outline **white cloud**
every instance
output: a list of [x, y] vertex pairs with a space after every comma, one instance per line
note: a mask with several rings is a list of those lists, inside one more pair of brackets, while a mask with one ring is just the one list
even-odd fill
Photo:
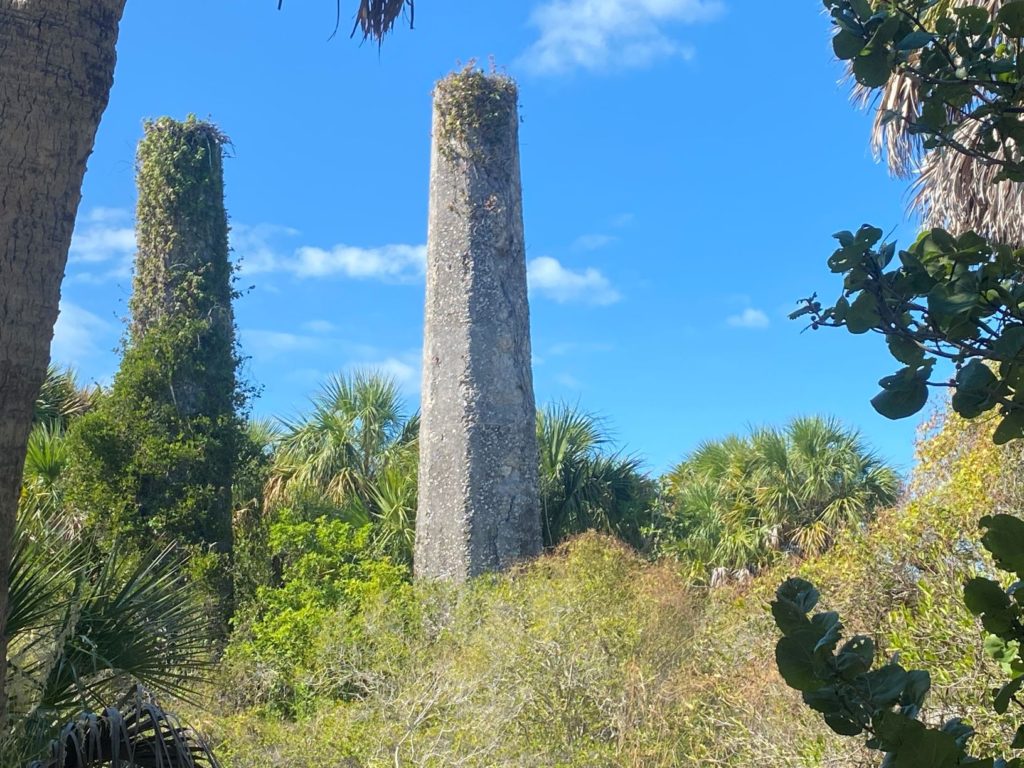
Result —
[[67, 300], [62, 300], [51, 346], [51, 358], [56, 364], [81, 369], [93, 358], [103, 353], [116, 344], [118, 329], [115, 323], [106, 321], [98, 316]]
[[379, 372], [392, 377], [405, 391], [419, 392], [421, 373], [421, 353], [419, 349], [395, 353], [375, 346], [356, 343], [329, 334], [338, 327], [327, 321], [315, 320], [303, 324], [301, 328], [311, 331], [313, 335], [279, 330], [244, 328], [240, 330], [240, 343], [244, 354], [251, 356], [253, 365], [264, 365], [285, 357], [294, 362], [312, 362], [315, 367], [308, 365], [289, 368], [286, 378], [303, 383], [314, 383], [327, 379], [321, 367], [343, 360], [345, 369]]
[[608, 305], [619, 301], [621, 296], [606, 276], [596, 269], [588, 268], [578, 272], [566, 268], [556, 259], [549, 257], [540, 257], [530, 261], [528, 265], [528, 276], [530, 288], [560, 303], [579, 302], [597, 305]]
[[130, 213], [127, 209], [112, 207], [93, 207], [81, 218], [88, 223], [100, 223], [107, 224], [120, 221], [128, 221], [132, 218]]
[[747, 308], [738, 314], [728, 317], [726, 321], [728, 325], [732, 327], [752, 329], [762, 329], [768, 327], [770, 323], [769, 319], [766, 313], [759, 309], [753, 308]]
[[580, 381], [570, 373], [561, 373], [555, 376], [555, 381], [564, 387], [576, 390], [582, 389], [582, 385]]
[[292, 228], [269, 224], [248, 225], [233, 222], [230, 233], [230, 244], [241, 274], [257, 273], [274, 271], [277, 267], [278, 255], [271, 243], [274, 238], [298, 236], [299, 232]]
[[388, 279], [401, 281], [418, 278], [424, 273], [426, 262], [426, 245], [417, 246], [397, 244], [373, 248], [363, 248], [338, 244], [329, 250], [315, 247], [303, 247], [298, 249], [293, 258], [284, 262], [283, 267], [300, 277], [321, 277], [336, 275], [359, 279]]
[[321, 348], [324, 343], [323, 339], [289, 332], [255, 329], [240, 329], [240, 343], [244, 353], [251, 354], [256, 361], [260, 362], [270, 360], [289, 353], [300, 351], [314, 351]]
[[366, 248], [340, 244], [328, 249], [312, 246], [300, 246], [287, 255], [283, 254], [271, 242], [278, 237], [294, 237], [300, 233], [295, 229], [263, 224], [257, 226], [235, 225], [232, 232], [232, 246], [240, 261], [240, 273], [247, 274], [286, 272], [301, 278], [327, 277], [338, 275], [355, 279], [376, 279], [395, 282], [404, 282], [418, 279], [424, 274], [426, 262], [426, 245], [391, 244], [373, 248]]
[[617, 238], [611, 235], [595, 233], [596, 234], [586, 234], [579, 237], [572, 244], [573, 249], [579, 251], [591, 251], [598, 250], [607, 246], [616, 241]]
[[577, 69], [604, 71], [615, 68], [636, 68], [648, 66], [662, 58], [693, 58], [693, 49], [669, 36], [665, 28], [674, 24], [693, 24], [714, 19], [724, 10], [722, 0], [547, 0], [531, 12], [530, 24], [538, 29], [539, 37], [520, 58], [520, 66], [537, 74], [563, 74]]
[[303, 323], [303, 328], [311, 332], [319, 334], [326, 334], [334, 332], [338, 328], [335, 324], [326, 320], [313, 320]]
[[123, 209], [107, 208], [94, 208], [79, 218], [73, 234], [69, 255], [70, 261], [74, 263], [99, 263], [117, 259], [121, 260], [130, 259], [136, 250], [135, 229], [131, 226], [129, 213]]
[[412, 353], [400, 356], [390, 356], [367, 362], [357, 362], [350, 365], [353, 370], [371, 371], [391, 377], [399, 386], [408, 391], [418, 391], [421, 383], [421, 362], [419, 353]]

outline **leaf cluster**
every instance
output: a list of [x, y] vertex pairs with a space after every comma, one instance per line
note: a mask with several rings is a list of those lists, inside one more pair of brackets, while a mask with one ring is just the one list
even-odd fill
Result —
[[[948, 148], [1000, 167], [999, 180], [1024, 181], [1024, 161], [1018, 149], [1024, 137], [1021, 102], [1024, 67], [1020, 43], [1024, 33], [1024, 1], [1015, 0], [1003, 3], [994, 14], [980, 5], [953, 7], [942, 0], [824, 0], [825, 9], [831, 14], [836, 31], [832, 45], [838, 58], [849, 61], [858, 84], [871, 90], [885, 85], [894, 74], [905, 74], [920, 86], [920, 107], [912, 117], [890, 110], [882, 120], [906, 120], [905, 131], [922, 137], [924, 149]], [[965, 144], [960, 128], [970, 123], [975, 139]]]
[[[825, 307], [812, 295], [791, 317], [809, 316], [812, 328], [843, 327], [855, 335], [871, 331], [885, 335], [890, 354], [904, 367], [879, 381], [882, 391], [871, 401], [877, 412], [897, 420], [918, 413], [928, 400], [928, 386], [954, 387], [953, 408], [959, 415], [970, 419], [997, 408], [1002, 418], [993, 438], [1000, 444], [1024, 435], [1024, 390], [1024, 250], [996, 244], [970, 231], [957, 237], [939, 228], [924, 232], [910, 249], [896, 253], [895, 244], [884, 242], [881, 229], [865, 225], [855, 233], [846, 231], [835, 234], [840, 246], [828, 261], [831, 271], [844, 276], [844, 292], [832, 307]], [[933, 374], [937, 360], [949, 360], [957, 367], [954, 380], [935, 382]]]
[[867, 747], [886, 753], [882, 765], [888, 768], [952, 768], [963, 764], [989, 768], [996, 765], [1015, 768], [1022, 763], [1016, 758], [1008, 762], [974, 758], [965, 750], [975, 731], [956, 717], [937, 727], [926, 724], [919, 719], [931, 682], [929, 674], [921, 670], [905, 670], [896, 659], [877, 665], [874, 642], [866, 636], [855, 636], [840, 646], [843, 626], [837, 613], [821, 612], [808, 616], [818, 603], [819, 594], [812, 584], [800, 578], [790, 578], [779, 588], [771, 607], [775, 622], [783, 636], [776, 646], [776, 659], [780, 673], [789, 686], [801, 692], [804, 702], [822, 715], [827, 725], [838, 734], [846, 736], [868, 735]]

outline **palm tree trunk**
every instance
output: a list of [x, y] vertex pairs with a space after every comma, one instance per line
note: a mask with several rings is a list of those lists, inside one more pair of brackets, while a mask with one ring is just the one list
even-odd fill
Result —
[[0, 0], [0, 724], [6, 716], [6, 618], [11, 547], [27, 440], [31, 425], [34, 402], [46, 372], [63, 276], [86, 165], [112, 83], [118, 27], [125, 0]]

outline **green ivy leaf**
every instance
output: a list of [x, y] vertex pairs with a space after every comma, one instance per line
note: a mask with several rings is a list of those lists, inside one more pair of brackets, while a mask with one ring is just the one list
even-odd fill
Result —
[[921, 30], [915, 30], [901, 39], [896, 46], [896, 50], [901, 51], [906, 51], [915, 50], [926, 47], [933, 40], [933, 36], [928, 32]]
[[1012, 360], [1016, 359], [1024, 348], [1024, 325], [1010, 325], [1003, 328], [998, 337], [994, 342], [992, 348], [994, 353], [1002, 360]]
[[854, 300], [846, 314], [846, 327], [853, 334], [863, 334], [876, 327], [880, 324], [881, 320], [874, 297], [865, 290]]
[[908, 672], [907, 680], [900, 703], [903, 706], [913, 707], [919, 710], [923, 705], [924, 701], [930, 689], [930, 676], [928, 672], [923, 670], [912, 670]]
[[923, 349], [910, 339], [895, 335], [890, 334], [886, 336], [886, 341], [890, 352], [895, 359], [907, 366], [917, 367], [924, 363], [925, 353]]
[[814, 691], [826, 684], [817, 675], [813, 650], [818, 639], [811, 633], [796, 633], [781, 638], [776, 647], [776, 662], [780, 674], [789, 686], [800, 691]]
[[782, 633], [786, 635], [809, 629], [811, 625], [805, 614], [793, 601], [786, 599], [777, 599], [771, 603], [771, 611], [776, 624]]
[[953, 735], [927, 727], [914, 720], [914, 726], [908, 728], [902, 743], [893, 760], [893, 768], [953, 768], [958, 765], [963, 754]]
[[988, 612], [995, 612], [1009, 608], [1011, 604], [1008, 596], [999, 584], [989, 579], [977, 577], [967, 582], [964, 591], [964, 599], [967, 607], [976, 617]]
[[997, 445], [1004, 445], [1013, 440], [1024, 437], [1024, 408], [1017, 407], [1008, 411], [1004, 410], [1002, 419], [993, 434], [993, 442]]
[[957, 386], [952, 399], [952, 406], [955, 412], [967, 419], [972, 419], [993, 408], [997, 403], [995, 396], [1000, 387], [999, 381], [988, 366], [980, 360], [976, 359], [971, 361], [959, 371], [956, 377]]
[[864, 731], [863, 727], [846, 716], [827, 712], [824, 716], [825, 723], [836, 733], [845, 736], [858, 736]]
[[865, 683], [868, 697], [875, 706], [880, 708], [895, 705], [900, 699], [905, 687], [909, 681], [907, 671], [898, 664], [890, 663], [869, 673], [865, 677]]
[[1016, 731], [1014, 738], [1011, 744], [1011, 749], [1020, 749], [1024, 748], [1024, 726], [1019, 726]]
[[1007, 632], [1011, 628], [1016, 612], [1009, 598], [1001, 587], [995, 582], [985, 578], [977, 577], [967, 582], [964, 589], [965, 604], [974, 615], [982, 617], [982, 622], [986, 630], [997, 635]]
[[777, 590], [776, 596], [779, 601], [790, 601], [795, 605], [805, 614], [814, 609], [820, 598], [820, 593], [813, 584], [803, 579], [794, 577], [786, 580]]
[[866, 55], [861, 55], [853, 60], [852, 70], [855, 78], [859, 84], [867, 88], [875, 88], [880, 87], [888, 81], [892, 71], [888, 52], [885, 47], [879, 46]]

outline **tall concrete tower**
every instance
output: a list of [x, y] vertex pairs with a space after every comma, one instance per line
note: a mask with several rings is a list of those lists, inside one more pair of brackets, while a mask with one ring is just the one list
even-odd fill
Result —
[[416, 576], [461, 581], [486, 571], [501, 569], [540, 552], [542, 546], [535, 419], [518, 140], [517, 88], [511, 79], [467, 68], [440, 81], [435, 88], [429, 214], [419, 485], [415, 559]]

